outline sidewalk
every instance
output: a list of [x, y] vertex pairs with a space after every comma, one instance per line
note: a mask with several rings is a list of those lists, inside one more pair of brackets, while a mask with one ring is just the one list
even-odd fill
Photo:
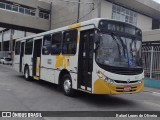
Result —
[[143, 93], [144, 92], [156, 93], [154, 92], [159, 93], [160, 93], [160, 89], [147, 87], [144, 87]]

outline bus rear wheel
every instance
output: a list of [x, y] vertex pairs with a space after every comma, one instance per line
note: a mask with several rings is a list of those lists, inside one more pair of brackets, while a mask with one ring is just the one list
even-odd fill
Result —
[[63, 80], [62, 87], [64, 94], [71, 97], [74, 96], [74, 90], [72, 88], [72, 81], [70, 75], [66, 75], [68, 74], [64, 75]]
[[31, 79], [29, 75], [29, 68], [30, 67], [26, 66], [24, 72], [24, 76], [27, 81], [30, 81]]

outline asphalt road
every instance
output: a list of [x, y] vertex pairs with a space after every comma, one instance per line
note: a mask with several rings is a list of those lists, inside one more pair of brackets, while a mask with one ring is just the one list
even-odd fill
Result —
[[[107, 95], [92, 95], [84, 93], [78, 93], [78, 95], [77, 96], [73, 98], [65, 96], [57, 87], [56, 85], [43, 81], [25, 81], [25, 80], [21, 74], [13, 70], [11, 66], [4, 65], [0, 65], [0, 111], [160, 111], [160, 93], [142, 92], [142, 93], [126, 95], [117, 95], [113, 96]], [[52, 118], [36, 118], [32, 120], [52, 120]], [[94, 120], [97, 118], [89, 118]], [[4, 118], [0, 118], [0, 120], [3, 120]], [[59, 120], [62, 118], [56, 118]], [[70, 120], [74, 119], [70, 118]], [[8, 117], [7, 120], [9, 120]], [[19, 118], [15, 119], [16, 120]], [[79, 119], [81, 118], [76, 118]]]

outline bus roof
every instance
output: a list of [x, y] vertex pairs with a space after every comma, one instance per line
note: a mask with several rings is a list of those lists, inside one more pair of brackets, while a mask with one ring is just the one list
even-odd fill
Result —
[[137, 27], [131, 24], [124, 22], [110, 19], [104, 18], [93, 18], [95, 19], [91, 19], [83, 22], [78, 23], [63, 27], [51, 30], [41, 33], [33, 35], [30, 36], [17, 39], [16, 41], [20, 41], [29, 39], [34, 38], [43, 37], [45, 35], [50, 34], [61, 31], [67, 30], [70, 28], [68, 27], [75, 26], [71, 29], [76, 28], [90, 24], [94, 24], [97, 28], [98, 26], [98, 24], [100, 20], [105, 20], [114, 21], [127, 24], [133, 26], [137, 28]]

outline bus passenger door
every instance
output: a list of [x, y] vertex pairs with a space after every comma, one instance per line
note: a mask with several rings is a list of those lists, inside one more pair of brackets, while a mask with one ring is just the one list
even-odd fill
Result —
[[83, 90], [91, 92], [92, 88], [92, 80], [93, 64], [93, 57], [94, 45], [93, 38], [94, 30], [84, 30], [86, 31], [81, 31], [80, 40], [79, 52], [78, 65], [78, 89], [83, 89]]
[[41, 61], [40, 63], [41, 59], [41, 53], [42, 39], [37, 39], [39, 40], [35, 40], [34, 43], [33, 60], [32, 58], [33, 62], [33, 78], [37, 80], [39, 80], [40, 76], [40, 65]]
[[20, 66], [19, 71], [22, 72], [24, 72], [22, 70], [23, 66], [23, 62], [24, 54], [24, 42], [21, 43], [20, 58]]

